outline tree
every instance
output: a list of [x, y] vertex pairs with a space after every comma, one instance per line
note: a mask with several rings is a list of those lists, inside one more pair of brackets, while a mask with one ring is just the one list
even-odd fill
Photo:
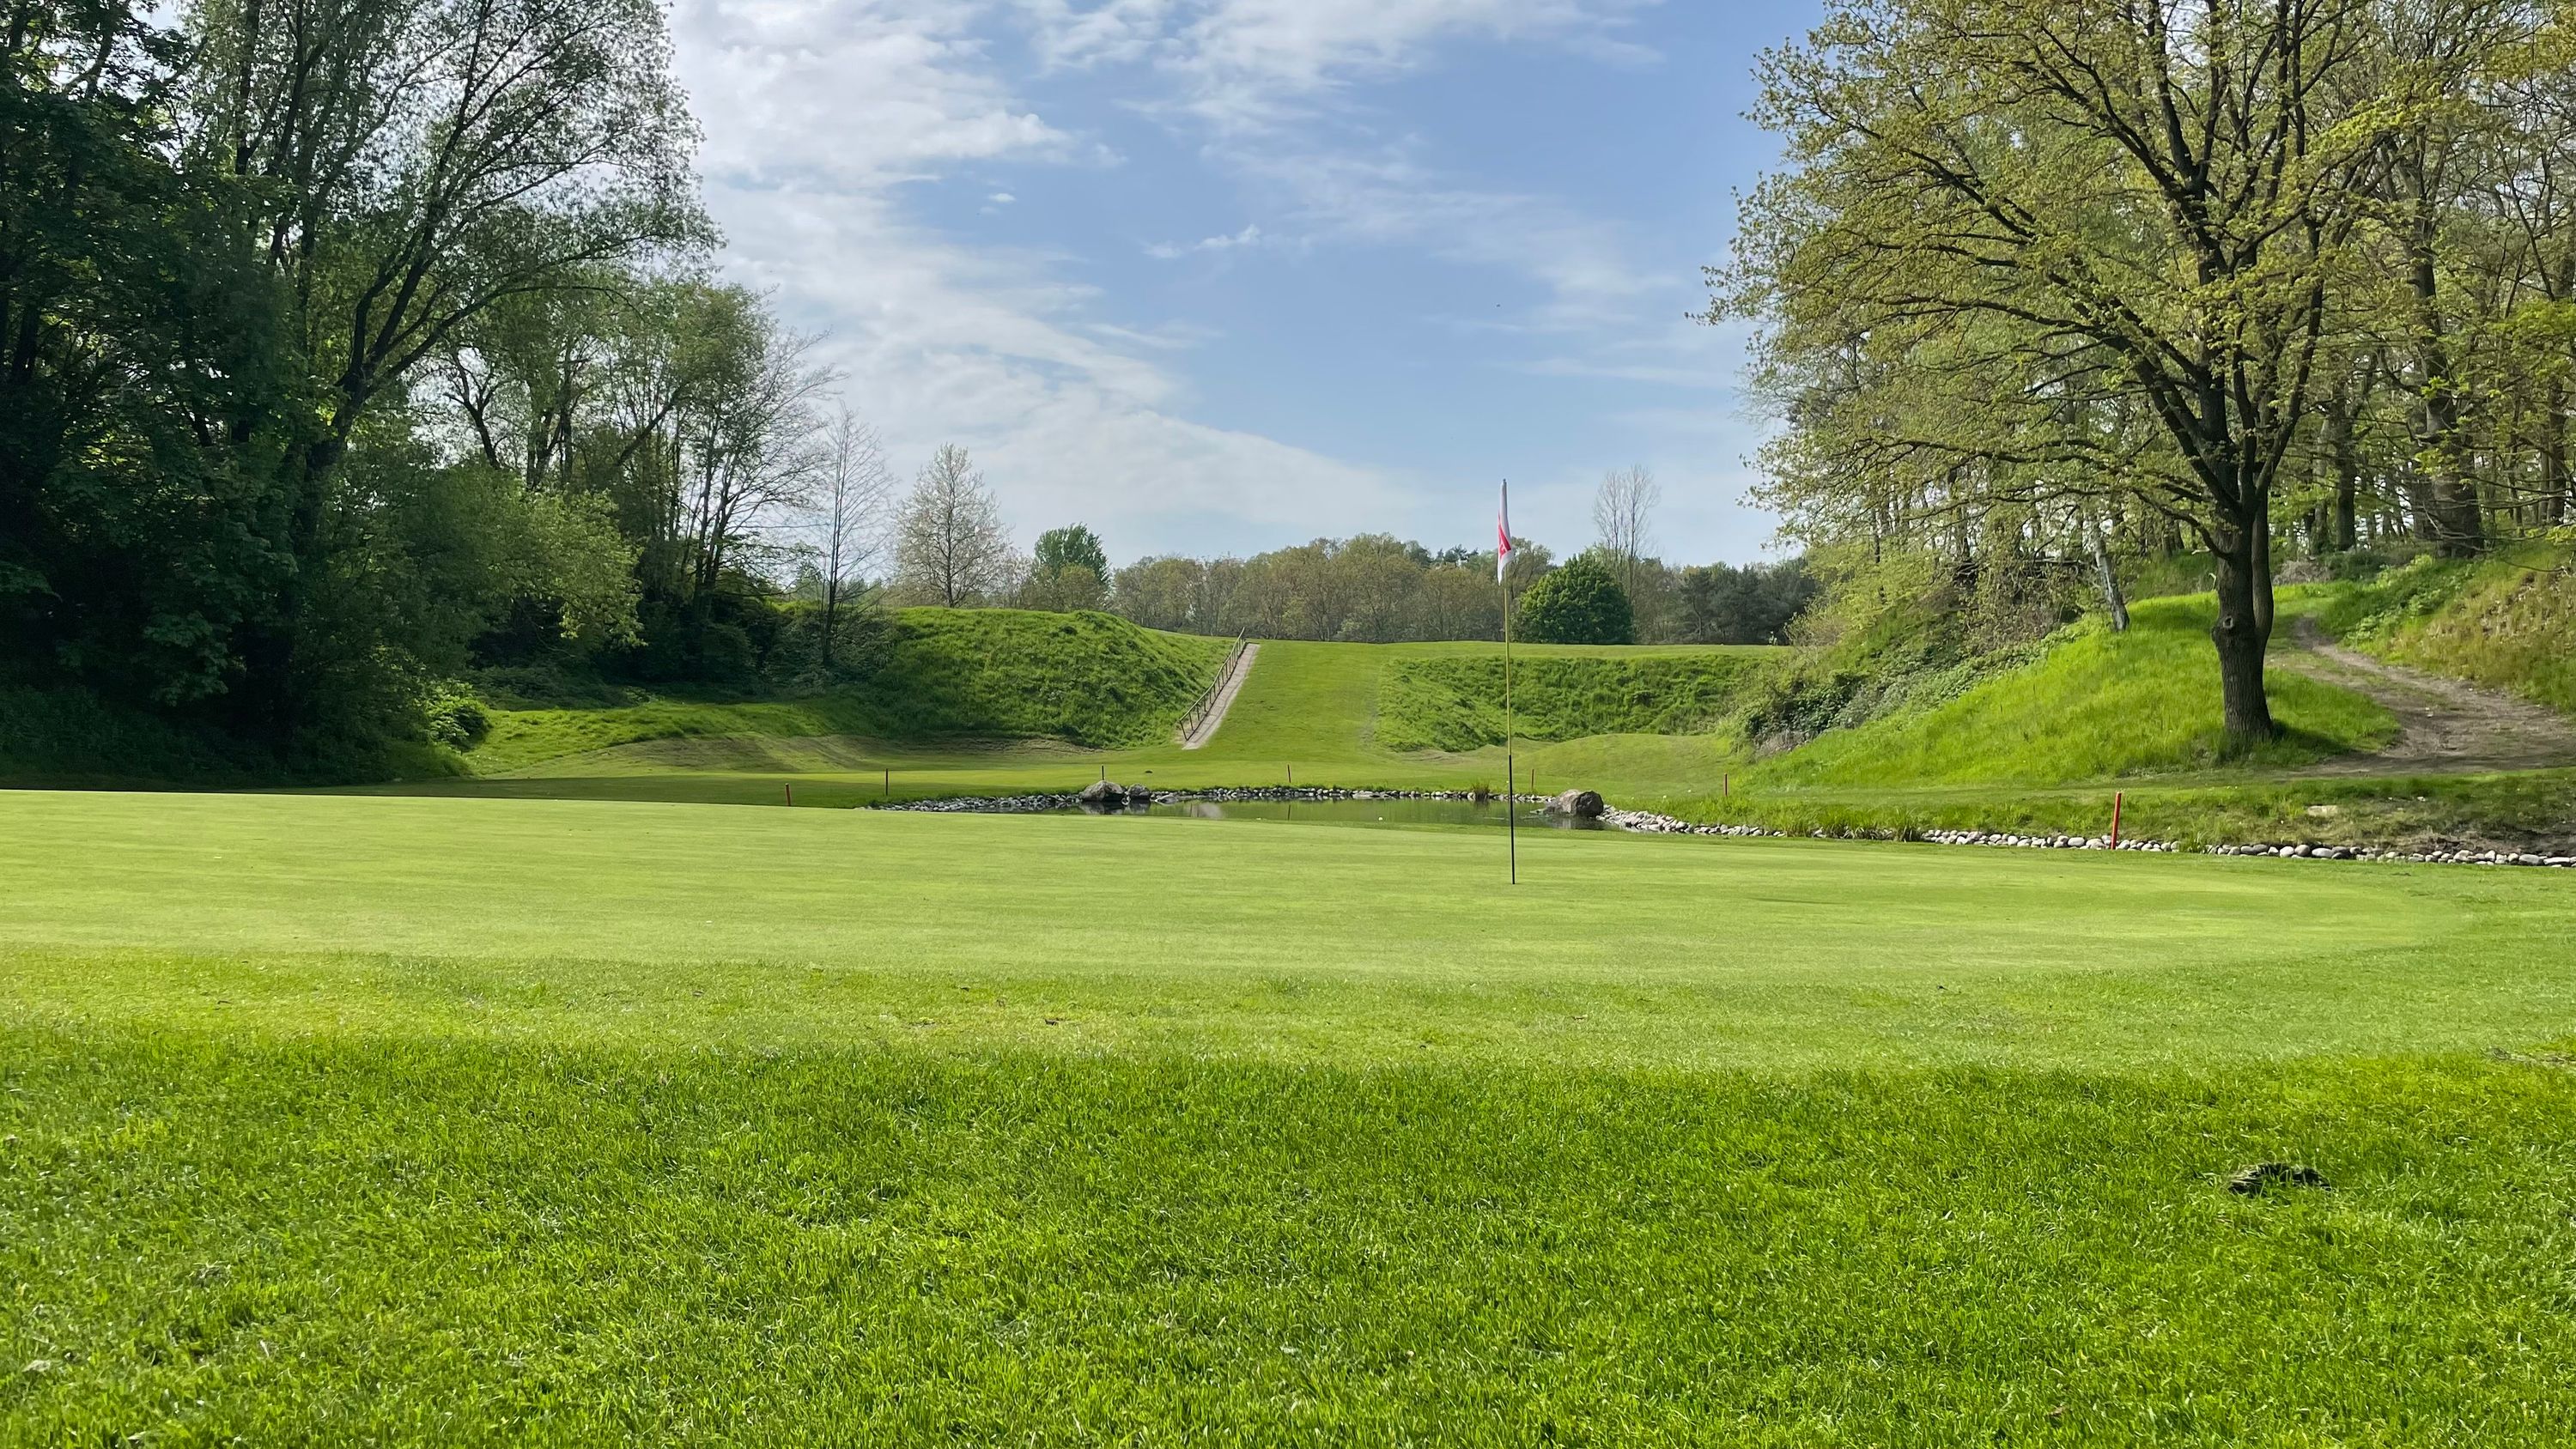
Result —
[[1100, 608], [1107, 600], [1110, 574], [1105, 552], [1097, 536], [1084, 525], [1077, 524], [1044, 532], [1038, 539], [1024, 593], [1028, 606], [1059, 611]]
[[16, 0], [0, 33], [0, 668], [84, 684], [123, 699], [177, 709], [222, 695], [240, 675], [239, 633], [266, 613], [294, 567], [281, 548], [279, 463], [295, 447], [304, 380], [294, 363], [285, 292], [233, 238], [253, 199], [229, 179], [176, 165], [168, 118], [187, 45], [123, 5]]
[[2229, 735], [2251, 741], [2275, 734], [2264, 690], [2264, 657], [2272, 629], [2272, 499], [2316, 391], [2321, 341], [2333, 326], [2393, 116], [2367, 72], [2373, 0], [2135, 0], [2100, 7], [2049, 0], [1842, 0], [1806, 44], [1765, 58], [1758, 116], [1786, 137], [1790, 165], [1749, 199], [1732, 266], [1716, 272], [1712, 315], [1756, 319], [1764, 387], [1794, 423], [1770, 458], [1772, 496], [1794, 512], [1819, 505], [1880, 521], [1921, 518], [1975, 504], [2094, 497], [2158, 512], [2193, 532], [2218, 563], [2217, 647]]
[[864, 590], [867, 570], [878, 555], [892, 480], [875, 433], [844, 402], [832, 420], [825, 441], [826, 463], [818, 489], [812, 527], [821, 606], [820, 661], [826, 673], [834, 667], [834, 648], [844, 606]]
[[318, 681], [349, 664], [314, 654], [326, 638], [369, 648], [346, 630], [311, 617], [313, 586], [327, 574], [322, 528], [339, 500], [335, 475], [374, 409], [403, 401], [412, 371], [483, 314], [511, 299], [596, 286], [600, 269], [634, 266], [711, 241], [689, 165], [695, 130], [671, 76], [662, 12], [651, 0], [213, 0], [188, 12], [194, 47], [182, 115], [181, 147], [191, 168], [230, 177], [259, 202], [242, 214], [239, 241], [282, 282], [313, 392], [281, 474], [287, 493], [278, 542], [289, 561], [263, 620], [240, 639], [243, 692], [270, 732], [283, 735], [312, 722]]
[[1610, 569], [1592, 554], [1579, 555], [1538, 581], [1519, 601], [1517, 635], [1531, 642], [1574, 644], [1625, 644], [1633, 641], [1633, 623], [1630, 603]]
[[1622, 587], [1633, 602], [1640, 597], [1640, 570], [1650, 547], [1652, 516], [1661, 499], [1661, 488], [1645, 464], [1606, 472], [1596, 492], [1593, 513], [1599, 544], [1617, 566]]
[[835, 372], [811, 359], [816, 338], [784, 328], [764, 302], [743, 296], [742, 305], [719, 314], [729, 328], [726, 344], [682, 418], [693, 455], [684, 495], [680, 585], [692, 601], [710, 593], [769, 516], [790, 515], [805, 507], [818, 481], [828, 477], [835, 458], [815, 443], [824, 420], [817, 414], [822, 395], [838, 380]]
[[913, 594], [948, 607], [963, 607], [991, 596], [1006, 584], [1010, 551], [995, 501], [965, 447], [943, 444], [918, 474], [914, 489], [903, 505], [897, 525], [896, 566], [898, 580]]
[[1776, 644], [1788, 642], [1788, 625], [1820, 593], [1820, 585], [1800, 558], [1774, 564], [1693, 566], [1682, 571], [1679, 583], [1681, 617], [1678, 642], [1706, 644]]

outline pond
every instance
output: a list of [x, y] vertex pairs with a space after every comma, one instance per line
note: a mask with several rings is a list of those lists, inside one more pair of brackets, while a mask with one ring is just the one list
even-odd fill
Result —
[[[1503, 801], [1430, 798], [1324, 799], [1318, 800], [1178, 800], [1119, 810], [1072, 807], [1046, 813], [1275, 821], [1293, 823], [1500, 828], [1505, 822]], [[1517, 822], [1522, 829], [1613, 829], [1605, 822], [1548, 813], [1537, 803], [1521, 802]]]

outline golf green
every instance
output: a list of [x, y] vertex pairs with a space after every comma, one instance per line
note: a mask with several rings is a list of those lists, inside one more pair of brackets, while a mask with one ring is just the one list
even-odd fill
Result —
[[[1491, 833], [1201, 821], [927, 816], [614, 802], [24, 793], [0, 796], [1, 1440], [162, 1442], [1253, 1443], [2563, 1443], [2576, 1429], [2576, 1070], [2576, 888], [2560, 873], [1560, 834], [1524, 835], [1516, 889]], [[2231, 1192], [2227, 1176], [2260, 1161], [2313, 1166], [2324, 1184]]]

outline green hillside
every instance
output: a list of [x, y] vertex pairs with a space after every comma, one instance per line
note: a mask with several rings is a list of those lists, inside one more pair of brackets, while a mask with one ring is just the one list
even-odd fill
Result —
[[2208, 635], [2214, 602], [2201, 595], [2142, 601], [2124, 634], [2091, 620], [2062, 635], [2039, 659], [1929, 708], [1904, 710], [1856, 728], [1829, 732], [1751, 772], [1757, 786], [1906, 786], [1985, 783], [2050, 785], [2207, 769], [2226, 764], [2286, 768], [2381, 744], [2395, 732], [2392, 715], [2358, 694], [2274, 668], [2266, 689], [2285, 737], [2245, 760], [2222, 759], [2219, 680]]
[[[1615, 734], [1690, 735], [1711, 733], [1739, 708], [1743, 686], [1783, 650], [1746, 647], [1583, 655], [1536, 653], [1516, 661], [1511, 713], [1523, 738], [1556, 741]], [[1503, 743], [1507, 735], [1502, 660], [1493, 654], [1400, 657], [1387, 663], [1377, 719], [1377, 743], [1389, 749], [1469, 750]]]
[[2449, 563], [2426, 557], [2370, 583], [2340, 592], [2319, 617], [2328, 631], [2348, 642], [2392, 660], [2503, 690], [2576, 715], [2576, 560], [2564, 549], [2528, 548], [2476, 563]]
[[664, 699], [609, 709], [495, 710], [491, 732], [466, 758], [477, 773], [502, 773], [581, 753], [649, 741], [696, 739], [811, 739], [855, 736], [875, 741], [1047, 738], [1099, 749], [1139, 745], [1166, 738], [1213, 681], [1230, 642], [1147, 630], [1108, 614], [922, 608], [896, 612], [887, 661], [862, 682], [821, 695], [784, 701], [710, 702]]

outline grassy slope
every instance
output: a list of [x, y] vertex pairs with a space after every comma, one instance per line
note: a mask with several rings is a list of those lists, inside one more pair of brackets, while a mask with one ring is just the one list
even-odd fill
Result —
[[2319, 617], [2329, 632], [2393, 660], [2488, 685], [2576, 715], [2576, 561], [2564, 551], [2530, 548], [2478, 563], [2444, 563], [2428, 558], [2338, 595]]
[[[1449, 666], [1494, 654], [1495, 646], [1480, 644], [1360, 645], [1273, 641], [1266, 644], [1216, 740], [1200, 751], [1183, 751], [1167, 739], [1109, 751], [1076, 750], [1052, 741], [966, 742], [891, 740], [829, 729], [834, 721], [781, 705], [706, 717], [705, 737], [637, 741], [520, 764], [505, 778], [411, 788], [479, 794], [768, 802], [783, 799], [788, 784], [801, 804], [854, 804], [879, 799], [888, 769], [897, 797], [1071, 789], [1102, 774], [1174, 788], [1286, 782], [1359, 787], [1500, 788], [1504, 772], [1501, 748], [1425, 752], [1394, 748], [1380, 738], [1382, 687], [1400, 666]], [[1723, 768], [1732, 746], [1713, 737], [1605, 736], [1521, 751], [1522, 768], [1565, 783], [1608, 781], [1638, 797], [1685, 793]], [[1629, 649], [1533, 646], [1526, 656], [1541, 668], [1570, 664], [1585, 678], [1593, 662], [1723, 660], [1730, 664], [1765, 651], [1733, 649]], [[716, 733], [725, 722], [754, 733]], [[571, 730], [580, 712], [562, 712]]]
[[[1899, 714], [1855, 729], [1832, 732], [1751, 772], [1755, 787], [2005, 784], [2049, 785], [2207, 769], [2220, 763], [2220, 688], [2208, 632], [2213, 602], [2206, 595], [2141, 601], [2125, 635], [2092, 624], [2050, 650], [2037, 663], [1985, 682], [1934, 709]], [[2292, 766], [2383, 743], [2395, 734], [2394, 717], [2362, 696], [2275, 669], [2266, 684], [2275, 716], [2288, 735], [2243, 763], [2259, 767]]]
[[865, 683], [804, 700], [715, 704], [664, 699], [618, 709], [494, 711], [495, 728], [467, 760], [480, 773], [504, 773], [574, 754], [645, 741], [697, 738], [751, 739], [853, 736], [911, 742], [951, 737], [1047, 737], [1087, 746], [1135, 745], [1167, 736], [1211, 682], [1228, 646], [1224, 641], [1149, 631], [1105, 613], [1053, 614], [1011, 610], [906, 609], [895, 614], [889, 662]]
[[[1599, 733], [1521, 746], [1521, 788], [1597, 787], [1621, 804], [1802, 831], [1972, 827], [2102, 833], [2114, 789], [2127, 791], [2129, 834], [2191, 843], [2253, 839], [2323, 843], [2458, 842], [2561, 849], [2576, 838], [2576, 771], [2497, 777], [2315, 779], [2289, 773], [2300, 763], [2386, 739], [2393, 721], [2363, 697], [2275, 670], [2273, 704], [2293, 737], [2247, 760], [2216, 761], [2217, 686], [2200, 596], [2142, 601], [2131, 633], [2078, 635], [2003, 675], [1967, 666], [1861, 682], [1845, 714], [1884, 694], [1897, 712], [1757, 764], [1736, 734]], [[525, 765], [510, 779], [425, 787], [487, 794], [760, 802], [852, 805], [896, 797], [1070, 789], [1102, 775], [1171, 787], [1297, 782], [1362, 787], [1499, 787], [1503, 752], [1489, 743], [1494, 645], [1375, 646], [1272, 642], [1212, 747], [1187, 754], [1163, 742], [1097, 753], [1054, 742], [889, 741], [849, 731], [854, 722], [777, 706], [708, 718], [705, 735], [624, 745]], [[1696, 724], [1721, 705], [1767, 688], [1748, 651], [1531, 649], [1522, 706], [1549, 733], [1613, 726]], [[2286, 592], [2283, 617], [2348, 608], [2341, 586]]]
[[[1712, 732], [1740, 706], [1740, 693], [1750, 677], [1787, 651], [1760, 648], [1630, 651], [1615, 657], [1535, 654], [1516, 663], [1511, 703], [1523, 738], [1560, 741], [1604, 735], [1688, 735]], [[1469, 750], [1506, 742], [1505, 675], [1500, 658], [1481, 654], [1396, 659], [1388, 665], [1375, 732], [1379, 745], [1396, 749]]]
[[[1551, 835], [1524, 842], [1524, 887], [1501, 888], [1488, 840], [1463, 832], [716, 811], [646, 804], [28, 795], [0, 801], [0, 1134], [0, 1440], [309, 1442], [1176, 1443], [2565, 1443], [2576, 1424], [2576, 1332], [2562, 1267], [2576, 1251], [2575, 1075], [2543, 1058], [2576, 1007], [2576, 908], [2552, 876]], [[2217, 1178], [2266, 1158], [2315, 1163], [2334, 1187], [2239, 1199]]]

